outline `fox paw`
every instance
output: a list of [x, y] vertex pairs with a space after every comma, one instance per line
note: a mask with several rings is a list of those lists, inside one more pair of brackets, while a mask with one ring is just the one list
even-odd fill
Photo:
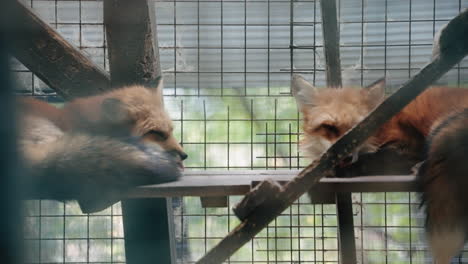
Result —
[[424, 162], [423, 160], [423, 162], [419, 162], [414, 165], [411, 169], [411, 173], [414, 175], [417, 175], [418, 174], [420, 169]]

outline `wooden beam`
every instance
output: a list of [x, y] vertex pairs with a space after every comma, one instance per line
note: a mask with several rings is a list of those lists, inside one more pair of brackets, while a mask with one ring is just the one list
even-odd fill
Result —
[[124, 233], [125, 247], [126, 263], [132, 264], [161, 263], [172, 263], [171, 256], [168, 215], [168, 207], [166, 199], [156, 199], [131, 199], [122, 201], [122, 206]]
[[322, 26], [324, 51], [324, 55], [326, 63], [326, 75], [327, 85], [330, 87], [341, 87], [342, 85], [341, 71], [340, 52], [339, 27], [337, 15], [337, 9], [336, 0], [321, 0], [320, 3], [322, 18]]
[[340, 255], [340, 259], [339, 263], [346, 264], [353, 264], [357, 263], [356, 254], [355, 236], [354, 227], [354, 218], [352, 203], [352, 198], [350, 192], [339, 192], [335, 194], [336, 199], [336, 203], [338, 232], [338, 238]]
[[[113, 86], [120, 86], [130, 84], [139, 84], [156, 87], [160, 75], [159, 56], [156, 35], [156, 23], [154, 19], [154, 2], [147, 0], [104, 0], [104, 19], [109, 53], [111, 82]], [[123, 222], [124, 226], [126, 262], [130, 264], [172, 263], [173, 254], [171, 254], [170, 231], [168, 219], [174, 219], [168, 215], [173, 213], [165, 199], [128, 199], [122, 201]]]
[[221, 263], [249, 241], [304, 193], [316, 185], [322, 177], [334, 175], [334, 169], [343, 158], [351, 154], [354, 149], [360, 145], [382, 125], [409, 103], [432, 83], [448, 71], [468, 54], [468, 9], [464, 11], [451, 21], [441, 33], [439, 41], [440, 47], [440, 54], [436, 57], [409, 81], [381, 104], [362, 121], [342, 137], [334, 144], [315, 162], [306, 168], [296, 177], [285, 185], [284, 190], [276, 201], [269, 201], [261, 205], [212, 249], [196, 263]]
[[[284, 185], [294, 178], [301, 170], [283, 171], [278, 171], [282, 173], [275, 174], [270, 171], [230, 171], [230, 174], [225, 171], [201, 171], [185, 172], [179, 181], [154, 185], [139, 186], [128, 191], [121, 196], [126, 199], [173, 197], [189, 196], [202, 197], [217, 197], [231, 195], [244, 195], [250, 192], [252, 187], [266, 180], [274, 180]], [[320, 191], [315, 192], [315, 194], [334, 192], [414, 192], [419, 191], [416, 184], [415, 176], [411, 175], [375, 175], [371, 176], [361, 176], [349, 178], [343, 178], [337, 177], [320, 179], [315, 188]], [[27, 199], [46, 199], [51, 197], [45, 197], [38, 193], [34, 193], [28, 195]]]
[[108, 73], [94, 63], [79, 50], [67, 41], [57, 32], [46, 23], [41, 20], [32, 10], [19, 1], [13, 1], [18, 11], [16, 21], [10, 35], [12, 51], [14, 56], [30, 70], [59, 94], [66, 99], [97, 94], [102, 93], [110, 88], [110, 78]]
[[[185, 173], [183, 177], [178, 181], [156, 185], [141, 186], [128, 191], [124, 196], [130, 198], [171, 197], [189, 196], [206, 197], [216, 197], [222, 194], [229, 195], [243, 195], [251, 192], [251, 186], [255, 186], [259, 183], [266, 180], [273, 180], [284, 184], [293, 179], [300, 171], [295, 170], [280, 174], [261, 174], [256, 171], [240, 171], [251, 174], [226, 174], [226, 172], [220, 172], [217, 174], [212, 174], [198, 171], [195, 173]], [[379, 176], [367, 176], [348, 178], [322, 178], [316, 186], [318, 195], [322, 191], [326, 193], [331, 192], [413, 192], [418, 191], [415, 176], [409, 175], [393, 175]]]
[[203, 208], [223, 208], [228, 207], [228, 197], [226, 196], [201, 196], [200, 199], [202, 207]]
[[143, 0], [126, 1], [116, 0], [104, 0], [104, 17], [109, 53], [110, 69], [113, 85], [123, 85], [139, 83], [152, 87], [156, 87], [157, 77], [161, 76], [161, 69], [159, 61], [159, 56], [154, 5], [154, 2]]

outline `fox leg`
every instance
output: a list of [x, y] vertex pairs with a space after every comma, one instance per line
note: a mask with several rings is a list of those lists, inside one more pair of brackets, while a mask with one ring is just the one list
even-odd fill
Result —
[[388, 146], [380, 149], [375, 152], [360, 154], [356, 162], [353, 162], [346, 166], [336, 168], [336, 173], [338, 177], [353, 177], [358, 176], [381, 175], [402, 175], [410, 173], [411, 169], [415, 163], [421, 161], [421, 158], [406, 152], [402, 151], [395, 147]]

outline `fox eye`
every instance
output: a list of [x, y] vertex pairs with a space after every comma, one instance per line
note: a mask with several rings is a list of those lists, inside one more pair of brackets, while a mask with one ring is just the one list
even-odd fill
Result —
[[340, 131], [339, 130], [336, 126], [328, 124], [321, 124], [317, 129], [317, 130], [322, 129], [327, 131], [335, 135], [339, 135]]
[[144, 138], [149, 139], [156, 141], [163, 141], [167, 140], [168, 136], [165, 132], [157, 130], [151, 130], [149, 131], [143, 135]]

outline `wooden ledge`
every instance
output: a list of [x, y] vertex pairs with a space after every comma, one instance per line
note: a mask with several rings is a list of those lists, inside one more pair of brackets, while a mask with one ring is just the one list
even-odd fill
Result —
[[[277, 171], [255, 170], [241, 171], [186, 171], [180, 181], [156, 185], [142, 186], [131, 190], [125, 196], [129, 198], [175, 197], [180, 196], [196, 196], [205, 197], [212, 196], [243, 195], [249, 192], [255, 184], [266, 179], [272, 179], [281, 182], [286, 182], [290, 180], [298, 174], [300, 170]], [[385, 176], [368, 176], [348, 178], [323, 178], [314, 189], [319, 191], [336, 192], [409, 192], [418, 191], [416, 184], [416, 177], [412, 175], [389, 175]]]

